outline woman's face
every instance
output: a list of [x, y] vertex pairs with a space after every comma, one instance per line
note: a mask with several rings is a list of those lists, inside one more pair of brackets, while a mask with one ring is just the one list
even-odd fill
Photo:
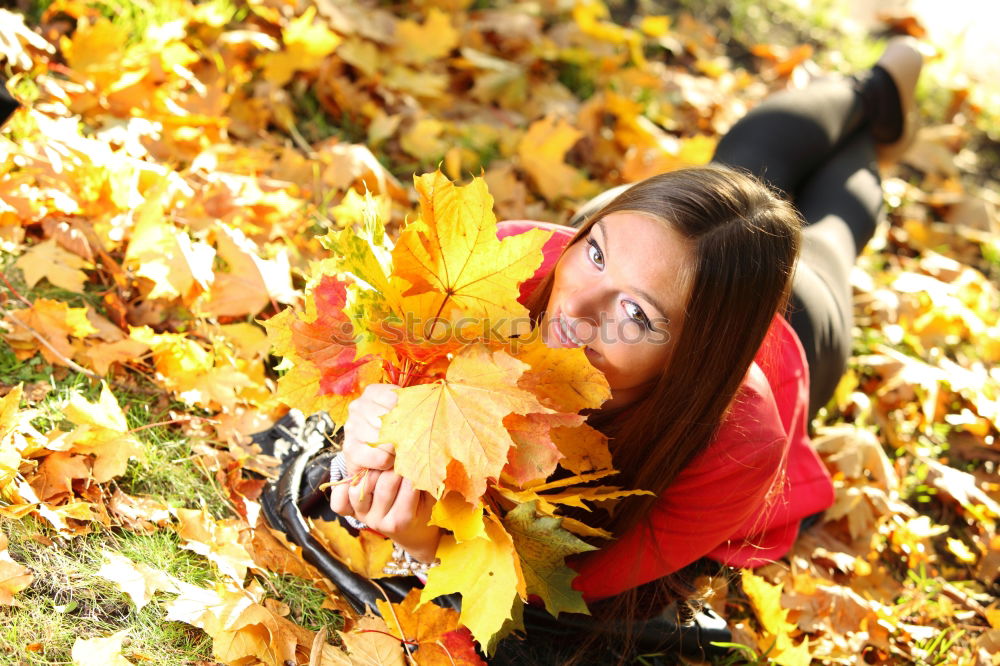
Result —
[[690, 242], [668, 226], [659, 221], [638, 213], [618, 212], [606, 216], [591, 227], [588, 233], [567, 249], [555, 268], [553, 287], [542, 322], [543, 340], [551, 347], [584, 347], [590, 362], [605, 374], [612, 391], [612, 398], [605, 406], [621, 406], [641, 397], [663, 370], [682, 326], [694, 258]]

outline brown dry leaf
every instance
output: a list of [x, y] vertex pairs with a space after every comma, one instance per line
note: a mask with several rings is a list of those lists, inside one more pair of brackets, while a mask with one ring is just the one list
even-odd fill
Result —
[[83, 360], [89, 361], [89, 366], [101, 376], [105, 376], [113, 365], [117, 364], [124, 365], [130, 362], [134, 362], [148, 352], [150, 348], [144, 343], [134, 339], [128, 338], [112, 342], [103, 342], [88, 346], [81, 354]]
[[290, 574], [306, 580], [316, 581], [318, 585], [323, 586], [321, 574], [302, 558], [300, 547], [287, 541], [282, 533], [273, 530], [264, 523], [263, 518], [259, 518], [256, 527], [253, 531], [252, 538], [249, 548], [252, 558], [259, 569], [280, 574]]
[[846, 426], [838, 426], [818, 430], [812, 442], [813, 446], [822, 457], [827, 466], [833, 471], [838, 472], [848, 479], [866, 479], [865, 472], [870, 473], [876, 486], [894, 495], [899, 484], [898, 477], [881, 444], [875, 435], [869, 431]]
[[30, 477], [29, 482], [40, 501], [55, 503], [59, 503], [73, 496], [73, 482], [77, 480], [87, 481], [91, 479], [91, 463], [87, 456], [61, 451], [56, 451], [44, 457], [34, 474]]
[[917, 458], [920, 462], [930, 468], [930, 472], [927, 476], [927, 481], [952, 498], [972, 516], [978, 520], [994, 520], [1000, 517], [1000, 504], [980, 489], [974, 476], [966, 472], [942, 464], [934, 460], [926, 458]]
[[126, 494], [119, 488], [115, 486], [107, 506], [110, 516], [129, 530], [140, 533], [151, 533], [162, 527], [167, 526], [171, 520], [170, 511], [167, 505], [146, 497], [136, 497]]
[[342, 642], [348, 653], [352, 666], [404, 666], [406, 662], [400, 642], [391, 635], [385, 622], [380, 618], [367, 616], [359, 619], [351, 631], [342, 631], [338, 632]]
[[297, 294], [292, 285], [287, 254], [282, 252], [275, 259], [265, 260], [259, 257], [259, 251], [250, 239], [238, 230], [219, 225], [216, 231], [216, 244], [219, 256], [228, 266], [228, 272], [216, 272], [211, 286], [210, 299], [204, 306], [207, 312], [219, 317], [236, 317], [256, 314], [273, 301], [285, 304], [293, 302]]
[[[4, 322], [9, 332], [3, 336], [14, 351], [19, 360], [25, 360], [40, 351], [47, 362], [51, 364], [66, 366], [75, 353], [71, 338], [84, 338], [98, 331], [87, 319], [87, 309], [72, 307], [63, 302], [40, 298], [35, 301], [31, 307], [7, 312]], [[44, 338], [45, 343], [39, 342], [38, 337]]]

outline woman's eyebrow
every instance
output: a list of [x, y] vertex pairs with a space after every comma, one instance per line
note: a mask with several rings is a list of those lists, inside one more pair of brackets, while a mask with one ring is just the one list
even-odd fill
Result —
[[[638, 287], [634, 286], [630, 288], [654, 307], [663, 317], [668, 317], [669, 311], [658, 300], [654, 298], [646, 291]], [[605, 263], [608, 263], [609, 251], [607, 239], [607, 231], [604, 225], [604, 220], [602, 219], [596, 222], [594, 226], [600, 229], [602, 238], [601, 239], [602, 250], [604, 255]]]

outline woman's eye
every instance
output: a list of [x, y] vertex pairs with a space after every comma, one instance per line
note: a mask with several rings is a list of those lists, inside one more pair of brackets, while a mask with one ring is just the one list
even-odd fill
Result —
[[603, 268], [604, 262], [603, 254], [600, 249], [595, 240], [591, 238], [587, 238], [586, 242], [589, 244], [588, 255], [591, 261], [596, 265]]
[[649, 329], [651, 328], [650, 321], [641, 308], [641, 307], [634, 303], [629, 301], [623, 301], [624, 308], [629, 318], [641, 324], [644, 328]]

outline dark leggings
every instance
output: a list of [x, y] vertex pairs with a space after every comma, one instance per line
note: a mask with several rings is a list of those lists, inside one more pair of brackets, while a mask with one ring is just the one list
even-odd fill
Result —
[[803, 344], [810, 373], [810, 416], [829, 401], [844, 371], [851, 352], [853, 315], [850, 273], [855, 260], [874, 233], [884, 201], [876, 162], [875, 145], [867, 126], [860, 98], [848, 79], [829, 79], [814, 82], [804, 89], [783, 92], [770, 96], [734, 125], [718, 145], [713, 161], [748, 170], [789, 196], [805, 219], [801, 257], [793, 281], [792, 296], [787, 318]]
[[[741, 119], [721, 138], [712, 161], [747, 170], [787, 195], [804, 218], [802, 251], [793, 282], [792, 297], [786, 316], [803, 345], [810, 373], [810, 417], [829, 401], [843, 373], [851, 352], [852, 304], [850, 273], [856, 258], [873, 234], [884, 202], [876, 164], [875, 145], [868, 130], [860, 96], [848, 79], [826, 79], [813, 82], [808, 88], [772, 94]], [[576, 226], [628, 186], [622, 186], [604, 193], [582, 207], [572, 222]]]

